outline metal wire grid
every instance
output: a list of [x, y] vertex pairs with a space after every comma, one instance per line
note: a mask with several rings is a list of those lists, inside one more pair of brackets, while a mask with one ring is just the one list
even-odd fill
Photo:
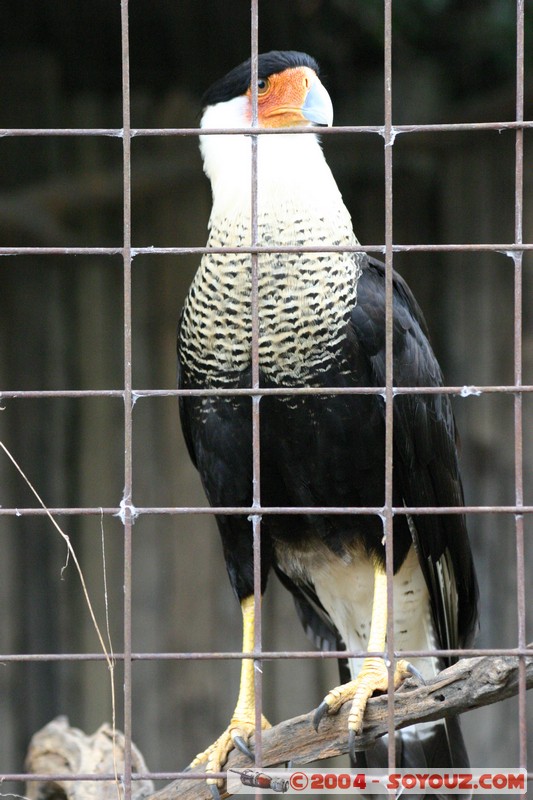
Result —
[[[392, 0], [384, 0], [384, 83], [385, 113], [384, 126], [351, 126], [320, 129], [320, 135], [375, 133], [384, 138], [385, 182], [385, 246], [308, 247], [309, 252], [363, 251], [384, 254], [386, 266], [386, 381], [384, 387], [349, 389], [260, 389], [258, 354], [258, 254], [266, 252], [302, 252], [302, 248], [260, 246], [257, 229], [257, 138], [275, 131], [258, 131], [256, 87], [259, 25], [258, 0], [251, 0], [252, 126], [234, 133], [252, 133], [252, 239], [250, 247], [209, 249], [221, 253], [246, 252], [252, 256], [252, 388], [236, 390], [135, 390], [132, 384], [132, 307], [131, 284], [133, 258], [142, 254], [204, 254], [206, 247], [134, 248], [131, 237], [131, 139], [137, 136], [198, 136], [198, 129], [180, 128], [168, 129], [132, 128], [130, 114], [130, 90], [128, 0], [121, 0], [123, 124], [121, 129], [94, 128], [0, 129], [0, 136], [100, 136], [121, 137], [123, 146], [123, 247], [0, 247], [0, 255], [121, 255], [123, 259], [124, 309], [124, 386], [119, 390], [2, 391], [5, 398], [84, 397], [121, 397], [124, 402], [124, 495], [120, 507], [48, 508], [53, 515], [121, 515], [124, 527], [124, 652], [114, 656], [124, 664], [124, 731], [126, 743], [123, 783], [126, 798], [131, 796], [132, 781], [140, 778], [169, 779], [183, 777], [183, 772], [133, 774], [131, 758], [132, 716], [132, 664], [138, 660], [240, 660], [247, 655], [259, 666], [262, 659], [344, 658], [347, 652], [286, 651], [266, 652], [262, 647], [260, 603], [260, 540], [262, 515], [319, 513], [336, 514], [379, 514], [384, 521], [388, 586], [387, 658], [392, 665], [394, 656], [392, 573], [393, 517], [400, 514], [432, 514], [481, 513], [514, 514], [516, 539], [518, 635], [517, 648], [425, 651], [404, 652], [407, 657], [430, 655], [516, 655], [519, 663], [518, 725], [520, 767], [527, 768], [526, 688], [525, 657], [532, 652], [526, 648], [525, 607], [524, 515], [533, 513], [533, 506], [524, 505], [523, 436], [523, 396], [533, 391], [533, 386], [522, 383], [522, 253], [533, 250], [533, 244], [523, 242], [524, 129], [533, 127], [533, 121], [524, 121], [524, 0], [517, 0], [516, 91], [516, 120], [507, 122], [413, 125], [394, 126], [392, 118]], [[247, 514], [252, 517], [254, 544], [254, 584], [257, 621], [253, 653], [230, 652], [134, 653], [132, 649], [132, 524], [138, 515], [222, 514]], [[514, 260], [514, 382], [510, 385], [423, 387], [393, 388], [392, 329], [392, 269], [394, 252], [505, 252]], [[386, 455], [385, 502], [383, 507], [348, 508], [322, 507], [296, 508], [262, 507], [260, 493], [260, 398], [270, 394], [381, 394], [386, 400]], [[465, 395], [479, 391], [514, 395], [514, 447], [515, 501], [513, 505], [408, 508], [392, 506], [393, 399], [397, 394], [432, 393]], [[421, 131], [428, 132], [499, 130], [515, 130], [515, 218], [514, 241], [500, 244], [398, 245], [393, 242], [393, 148], [396, 135]], [[253, 405], [253, 502], [251, 507], [134, 507], [133, 500], [132, 408], [137, 397], [173, 396], [186, 395], [250, 395]], [[104, 653], [2, 655], [3, 662], [105, 660]], [[262, 671], [256, 668], [256, 764], [261, 765]], [[3, 780], [68, 780], [73, 775], [46, 775], [4, 774]], [[49, 513], [43, 508], [0, 508], [0, 515], [36, 516]], [[394, 733], [393, 693], [389, 692], [388, 733]], [[111, 780], [114, 775], [75, 775], [77, 780]], [[394, 768], [394, 743], [389, 736], [389, 767]], [[389, 689], [392, 685], [392, 671], [389, 667]], [[214, 134], [228, 131], [214, 130], [202, 133]], [[292, 129], [278, 132], [294, 133]]]

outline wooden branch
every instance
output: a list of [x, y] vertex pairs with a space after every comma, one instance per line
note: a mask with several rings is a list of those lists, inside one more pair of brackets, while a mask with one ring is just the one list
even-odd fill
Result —
[[[399, 729], [418, 722], [434, 720], [461, 713], [506, 699], [518, 693], [519, 671], [517, 656], [487, 656], [463, 660], [443, 671], [424, 686], [417, 686], [411, 678], [395, 694], [395, 727]], [[28, 772], [36, 774], [87, 774], [93, 772], [113, 773], [113, 739], [111, 726], [104, 725], [91, 737], [69, 726], [67, 718], [57, 718], [33, 737], [26, 763]], [[302, 764], [347, 753], [347, 724], [349, 708], [347, 703], [336, 716], [323, 719], [317, 733], [312, 726], [312, 712], [283, 722], [262, 734], [263, 766], [268, 767], [291, 761]], [[113, 781], [89, 782], [50, 781], [29, 782], [25, 793], [32, 799], [60, 795], [67, 800], [116, 800], [117, 788]], [[149, 780], [133, 781], [133, 789], [135, 800], [212, 800], [204, 779], [187, 779], [176, 780], [155, 794]], [[370, 699], [366, 710], [364, 731], [359, 740], [360, 750], [366, 749], [387, 732], [387, 696]], [[117, 731], [115, 738], [115, 757], [119, 774], [124, 768], [124, 735]], [[135, 773], [144, 775], [148, 772], [141, 753], [132, 745], [132, 766]], [[226, 767], [233, 768], [250, 766], [250, 761], [238, 751], [231, 751]], [[533, 688], [533, 644], [532, 655], [525, 658], [525, 680], [527, 689]]]
[[[434, 720], [461, 713], [506, 699], [518, 693], [518, 658], [513, 656], [485, 657], [463, 659], [421, 687], [417, 687], [411, 678], [395, 693], [395, 727], [399, 729], [418, 722]], [[312, 712], [283, 722], [262, 734], [264, 768], [290, 761], [303, 765], [312, 761], [348, 753], [347, 739], [349, 707], [347, 703], [335, 717], [324, 718], [317, 734], [312, 726]], [[361, 750], [368, 748], [380, 737], [387, 733], [387, 696], [380, 696], [370, 700], [366, 709], [364, 730], [359, 742]], [[154, 794], [150, 800], [212, 800], [204, 780], [179, 779]], [[250, 766], [250, 762], [239, 751], [232, 751], [227, 762], [227, 768]], [[532, 656], [526, 658], [526, 688], [533, 688], [533, 649]]]

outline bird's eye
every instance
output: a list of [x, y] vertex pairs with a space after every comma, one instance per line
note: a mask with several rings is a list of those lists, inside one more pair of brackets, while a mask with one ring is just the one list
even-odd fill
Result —
[[264, 79], [259, 79], [257, 83], [258, 96], [259, 95], [263, 95], [267, 92], [269, 88], [270, 82], [268, 78]]

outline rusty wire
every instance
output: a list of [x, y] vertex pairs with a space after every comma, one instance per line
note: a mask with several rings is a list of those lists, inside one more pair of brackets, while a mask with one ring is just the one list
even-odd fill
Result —
[[[239, 253], [243, 254], [268, 253], [300, 253], [304, 250], [310, 253], [360, 252], [385, 254], [384, 245], [367, 245], [359, 244], [351, 246], [338, 246], [332, 245], [303, 247], [299, 246], [276, 246], [202, 247], [146, 247], [131, 249], [131, 258], [140, 255], [202, 255], [206, 253], [215, 254], [230, 254]], [[504, 255], [533, 251], [533, 244], [500, 243], [496, 244], [476, 243], [464, 244], [393, 244], [392, 253], [415, 252], [494, 252]], [[124, 256], [124, 248], [110, 247], [5, 247], [0, 246], [0, 256], [35, 255], [117, 255]]]
[[124, 769], [122, 778], [126, 800], [131, 797], [132, 765], [132, 661], [131, 657], [132, 639], [132, 527], [135, 516], [133, 505], [133, 451], [132, 416], [133, 408], [132, 385], [132, 257], [131, 226], [132, 211], [131, 202], [131, 128], [128, 0], [121, 0], [122, 95], [123, 115], [123, 257], [124, 279], [124, 490], [121, 510], [124, 529], [124, 596], [123, 627], [124, 657], [123, 661], [124, 709], [123, 713], [124, 743]]
[[[289, 515], [316, 514], [339, 515], [367, 515], [374, 514], [382, 517], [385, 512], [383, 506], [353, 507], [319, 506], [276, 507], [262, 506], [257, 507], [253, 506], [209, 506], [131, 507], [134, 516], [147, 515], [187, 515], [191, 514], [218, 515]], [[392, 507], [392, 515], [476, 514], [533, 514], [533, 505], [507, 505], [473, 506], [465, 505], [463, 506], [435, 506], [413, 507], [408, 506]], [[34, 516], [51, 514], [60, 516], [107, 515], [117, 516], [122, 515], [123, 507], [51, 507], [0, 508], [0, 516]]]
[[[517, 250], [513, 255], [515, 268], [514, 277], [514, 380], [517, 390], [522, 384], [523, 298], [523, 251]], [[525, 647], [526, 641], [525, 557], [524, 528], [524, 516], [518, 513], [515, 517], [517, 585], [518, 647]], [[524, 495], [523, 424], [523, 394], [518, 390], [514, 397], [514, 433], [515, 503], [522, 504]], [[524, 134], [522, 128], [517, 128], [515, 135], [515, 244], [522, 245], [523, 237]], [[524, 39], [525, 15], [524, 2], [517, 1], [516, 70], [516, 121], [521, 122], [524, 118]], [[526, 668], [525, 657], [521, 656], [518, 662], [518, 722], [520, 767], [527, 768]]]
[[[252, 504], [253, 510], [250, 516], [252, 524], [253, 546], [254, 629], [254, 652], [260, 656], [262, 649], [261, 539], [262, 527], [260, 510], [261, 506], [260, 431], [260, 395], [257, 393], [260, 385], [259, 358], [259, 256], [258, 251], [251, 253], [251, 354], [252, 362], [251, 385], [254, 392], [252, 396]], [[251, 145], [251, 245], [256, 248], [259, 244], [258, 219], [258, 91], [257, 87], [259, 47], [258, 43], [259, 21], [258, 0], [251, 0], [250, 53], [251, 75], [252, 126]], [[262, 661], [256, 656], [254, 660], [255, 732], [254, 762], [256, 766], [262, 766], [262, 710], [263, 704]]]
[[[253, 658], [257, 651], [248, 652], [236, 651], [212, 651], [146, 652], [131, 652], [131, 661], [173, 660], [177, 661], [200, 660], [241, 660], [245, 658]], [[414, 658], [431, 656], [442, 657], [455, 657], [464, 656], [469, 657], [488, 656], [531, 656], [531, 648], [493, 648], [436, 649], [424, 650], [402, 650], [401, 654]], [[332, 650], [324, 651], [314, 651], [281, 650], [271, 651], [261, 650], [261, 657], [266, 660], [316, 659], [363, 658], [367, 655], [382, 655], [382, 653], [367, 651]], [[51, 662], [64, 660], [75, 661], [106, 661], [106, 654], [99, 652], [91, 653], [70, 653], [9, 654], [1, 656], [2, 662]], [[125, 658], [124, 653], [113, 653], [114, 660], [121, 661]]]
[[[522, 255], [533, 250], [533, 244], [523, 242], [524, 130], [533, 128], [533, 121], [524, 120], [524, 3], [517, 0], [516, 93], [516, 119], [511, 121], [409, 125], [392, 124], [392, 0], [385, 0], [384, 98], [384, 126], [348, 126], [317, 129], [321, 135], [375, 134], [383, 137], [385, 166], [385, 244], [345, 247], [315, 246], [304, 249], [310, 252], [374, 252], [386, 256], [386, 381], [384, 387], [265, 389], [259, 388], [258, 337], [258, 254], [270, 252], [303, 252], [301, 247], [267, 247], [259, 245], [257, 226], [257, 141], [259, 135], [296, 134], [294, 128], [258, 130], [256, 81], [252, 79], [253, 118], [251, 127], [231, 132], [252, 134], [252, 240], [248, 247], [134, 247], [131, 238], [131, 140], [135, 137], [198, 137], [198, 128], [131, 128], [128, 0], [121, 0], [122, 92], [122, 128], [68, 128], [0, 129], [1, 137], [85, 136], [122, 138], [123, 152], [123, 238], [122, 247], [0, 247], [0, 255], [73, 255], [122, 256], [123, 262], [124, 300], [124, 363], [123, 388], [103, 390], [2, 390], [2, 398], [104, 397], [121, 399], [124, 404], [124, 497], [121, 507], [0, 508], [0, 516], [79, 515], [121, 515], [124, 527], [124, 651], [113, 656], [124, 665], [124, 730], [126, 746], [123, 779], [126, 798], [131, 797], [131, 782], [146, 777], [169, 780], [185, 776], [182, 772], [133, 774], [131, 759], [132, 711], [132, 663], [144, 660], [238, 660], [254, 658], [256, 698], [256, 765], [261, 765], [262, 660], [364, 657], [366, 652], [264, 651], [262, 647], [260, 581], [261, 514], [376, 514], [383, 518], [389, 591], [388, 602], [387, 656], [391, 664], [397, 655], [394, 649], [392, 575], [393, 517], [404, 514], [514, 514], [516, 540], [518, 639], [516, 648], [413, 651], [401, 653], [404, 657], [436, 656], [516, 655], [519, 660], [519, 731], [520, 767], [527, 767], [525, 658], [527, 654], [525, 627], [525, 584], [524, 515], [533, 513], [533, 505], [524, 505], [523, 434], [523, 396], [533, 391], [533, 386], [522, 382]], [[254, 590], [256, 622], [254, 652], [132, 652], [132, 524], [137, 515], [244, 514], [252, 516], [254, 543]], [[207, 253], [250, 253], [252, 264], [252, 385], [250, 389], [138, 390], [132, 384], [132, 326], [131, 269], [136, 255], [201, 255]], [[511, 258], [514, 270], [514, 381], [508, 385], [423, 387], [394, 387], [392, 348], [392, 274], [394, 254], [405, 252], [495, 252]], [[317, 507], [262, 507], [260, 492], [260, 398], [268, 395], [327, 394], [381, 394], [386, 402], [386, 454], [385, 499], [383, 507], [357, 508]], [[435, 393], [453, 395], [500, 393], [514, 395], [514, 441], [515, 503], [507, 505], [407, 508], [392, 505], [393, 400], [396, 394]], [[514, 241], [505, 243], [402, 244], [393, 243], [393, 144], [398, 135], [506, 130], [515, 131], [515, 214]], [[253, 463], [253, 498], [252, 507], [134, 507], [132, 417], [133, 403], [145, 397], [196, 395], [207, 396], [214, 394], [227, 396], [246, 395], [252, 397]], [[2, 654], [3, 662], [105, 661], [104, 653]], [[251, 16], [250, 42], [252, 76], [257, 74], [259, 17], [257, 0], [250, 0]], [[31, 775], [13, 773], [0, 776], [4, 780], [68, 780], [72, 775]], [[389, 734], [394, 732], [394, 696], [389, 691], [388, 712]], [[114, 775], [79, 774], [76, 780], [112, 780]], [[389, 736], [389, 767], [394, 767], [394, 736]], [[202, 135], [228, 134], [227, 130], [211, 129]], [[311, 128], [296, 133], [310, 134], [318, 131]]]
[[[394, 134], [423, 132], [421, 133], [464, 132], [491, 130], [499, 132], [510, 130], [533, 128], [533, 120], [515, 120], [456, 123], [439, 123], [395, 125], [391, 128]], [[98, 136], [114, 138], [123, 138], [123, 128], [0, 128], [0, 137], [67, 136]], [[254, 134], [258, 130], [251, 127], [235, 128], [230, 131], [222, 128], [212, 128], [200, 131], [196, 128], [130, 128], [130, 138], [142, 136], [169, 136], [230, 135]], [[359, 125], [355, 126], [345, 126], [333, 126], [326, 128], [309, 126], [304, 130], [297, 130], [293, 127], [288, 128], [262, 129], [260, 135], [280, 135], [284, 134], [307, 135], [318, 133], [322, 136], [366, 133], [384, 135], [384, 126]]]

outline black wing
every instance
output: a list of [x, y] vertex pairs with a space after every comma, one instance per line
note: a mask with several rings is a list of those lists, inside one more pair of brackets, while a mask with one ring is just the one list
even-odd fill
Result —
[[[449, 398], [446, 394], [408, 394], [395, 396], [393, 418], [394, 468], [393, 481], [407, 507], [462, 506], [464, 502], [457, 457], [456, 429]], [[419, 514], [409, 520], [412, 537], [430, 594], [434, 620], [441, 648], [452, 649], [466, 646], [471, 642], [477, 627], [477, 586], [464, 516], [460, 514], [427, 515]], [[395, 273], [393, 295], [393, 378], [395, 386], [442, 386], [442, 377], [440, 368], [429, 342], [427, 328], [421, 311], [407, 284]], [[349, 334], [353, 344], [368, 359], [376, 386], [385, 386], [385, 266], [369, 258], [359, 282], [357, 304], [352, 313]]]

